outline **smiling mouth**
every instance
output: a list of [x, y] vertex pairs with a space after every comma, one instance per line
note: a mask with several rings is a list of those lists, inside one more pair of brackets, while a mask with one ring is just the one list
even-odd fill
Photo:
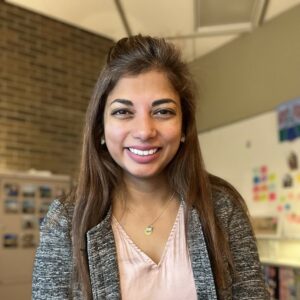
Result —
[[152, 155], [159, 151], [159, 148], [155, 148], [147, 150], [140, 150], [133, 148], [128, 148], [130, 152], [131, 152], [137, 155], [141, 156], [145, 156]]

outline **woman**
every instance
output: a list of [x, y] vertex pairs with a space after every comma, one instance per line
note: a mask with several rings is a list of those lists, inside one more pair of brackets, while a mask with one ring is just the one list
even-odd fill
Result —
[[199, 148], [195, 118], [195, 96], [192, 81], [186, 65], [181, 60], [179, 52], [172, 45], [161, 39], [138, 35], [118, 41], [108, 54], [107, 62], [99, 78], [87, 112], [80, 173], [76, 190], [66, 199], [54, 201], [42, 226], [40, 245], [37, 251], [33, 277], [33, 299], [240, 299], [268, 299], [262, 275], [255, 242], [244, 203], [239, 194], [227, 182], [206, 173]]

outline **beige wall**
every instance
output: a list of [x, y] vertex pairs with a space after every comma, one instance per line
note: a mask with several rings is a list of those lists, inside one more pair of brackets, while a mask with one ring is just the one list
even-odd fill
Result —
[[287, 100], [300, 96], [300, 6], [299, 6], [283, 14], [249, 34], [243, 36], [190, 64], [192, 72], [195, 76], [200, 91], [198, 109], [198, 131], [203, 131], [221, 126], [268, 111], [272, 110], [279, 104]]

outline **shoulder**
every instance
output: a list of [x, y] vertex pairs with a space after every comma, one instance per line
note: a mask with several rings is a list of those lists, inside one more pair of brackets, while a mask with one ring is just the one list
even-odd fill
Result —
[[216, 215], [221, 223], [223, 227], [228, 228], [230, 224], [234, 221], [241, 224], [245, 223], [249, 223], [249, 219], [248, 210], [245, 202], [241, 195], [230, 185], [222, 186], [214, 186], [212, 189], [212, 196], [214, 204]]
[[228, 190], [229, 189], [224, 187], [220, 187], [217, 189], [213, 187], [212, 192], [212, 196], [214, 204], [214, 205], [217, 215], [224, 216], [230, 216], [232, 213], [234, 208], [237, 204], [237, 202], [233, 194]]
[[70, 231], [72, 226], [72, 220], [74, 209], [74, 204], [62, 200], [56, 199], [50, 204], [48, 212], [43, 221], [41, 225], [41, 231], [43, 232], [51, 230], [52, 231]]
[[73, 206], [60, 200], [54, 200], [50, 206], [47, 214], [41, 226], [40, 235], [40, 242], [36, 252], [33, 271], [32, 284], [32, 299], [70, 299], [72, 293], [71, 288], [73, 269], [73, 258], [71, 232], [71, 227], [73, 211]]
[[71, 264], [72, 252], [71, 223], [71, 209], [59, 200], [54, 200], [50, 206], [48, 212], [41, 225], [40, 232], [40, 241], [36, 253], [34, 274], [44, 274], [46, 277], [44, 268], [46, 265], [49, 270], [52, 268], [61, 268], [57, 264], [61, 262], [66, 268]]

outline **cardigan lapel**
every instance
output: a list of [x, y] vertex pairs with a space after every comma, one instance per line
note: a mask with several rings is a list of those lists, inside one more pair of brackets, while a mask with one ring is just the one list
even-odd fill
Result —
[[111, 210], [103, 221], [87, 232], [87, 241], [88, 257], [93, 298], [97, 300], [103, 299], [108, 300], [116, 300], [121, 298], [120, 295], [119, 278], [117, 260], [116, 248], [113, 233], [111, 226]]
[[217, 298], [215, 287], [214, 279], [209, 258], [202, 228], [197, 211], [194, 209], [192, 209], [189, 215], [188, 240], [188, 244], [191, 260], [192, 267], [193, 271], [197, 294], [198, 299], [205, 300], [216, 300]]

